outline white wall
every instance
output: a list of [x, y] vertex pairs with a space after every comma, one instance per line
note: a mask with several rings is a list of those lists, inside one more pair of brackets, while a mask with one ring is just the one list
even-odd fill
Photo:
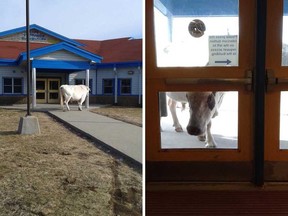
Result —
[[[131, 79], [132, 81], [132, 85], [131, 94], [134, 95], [142, 94], [142, 70], [140, 67], [140, 75], [138, 67], [127, 67], [125, 68], [116, 68], [117, 72], [118, 79]], [[103, 85], [103, 79], [115, 79], [115, 73], [113, 68], [105, 68], [103, 69], [98, 69], [97, 74], [97, 94], [99, 95], [103, 94], [103, 88], [102, 83]], [[132, 75], [128, 74], [128, 71], [134, 71], [134, 74]]]
[[79, 56], [67, 51], [63, 50], [60, 50], [55, 52], [49, 53], [47, 54], [42, 56], [36, 57], [36, 59], [47, 60], [55, 60], [74, 61], [86, 61], [88, 60], [84, 58], [80, 56]]
[[26, 94], [27, 90], [26, 85], [27, 81], [26, 76], [27, 78], [26, 68], [16, 67], [0, 67], [0, 95], [3, 94], [3, 77], [12, 77], [23, 78], [23, 82], [24, 86], [23, 90], [23, 94]]

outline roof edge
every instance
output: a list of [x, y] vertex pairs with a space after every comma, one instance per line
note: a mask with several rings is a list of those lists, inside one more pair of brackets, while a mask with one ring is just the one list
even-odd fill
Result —
[[[59, 50], [63, 50], [63, 49], [69, 52], [73, 53], [82, 57], [88, 59], [92, 60], [98, 63], [102, 61], [103, 57], [87, 51], [77, 47], [73, 46], [72, 45], [65, 42], [61, 42], [56, 44], [40, 48], [32, 50], [30, 53], [31, 58], [47, 54], [47, 53], [54, 52]], [[17, 62], [19, 62], [27, 60], [27, 53], [25, 52], [21, 52], [17, 59]]]
[[[75, 40], [71, 39], [68, 38], [64, 36], [54, 32], [36, 24], [31, 24], [30, 26], [30, 30], [35, 29], [42, 32], [47, 34], [60, 40], [66, 42], [75, 46], [85, 46], [85, 45]], [[5, 31], [1, 32], [0, 33], [0, 37], [8, 36], [14, 34], [20, 33], [21, 32], [26, 31], [26, 26], [22, 26], [24, 27], [21, 27]]]

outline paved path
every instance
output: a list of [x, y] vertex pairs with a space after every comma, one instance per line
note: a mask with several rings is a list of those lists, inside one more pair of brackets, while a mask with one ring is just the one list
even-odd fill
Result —
[[[90, 137], [95, 139], [107, 145], [113, 149], [118, 151], [125, 155], [142, 164], [142, 127], [140, 127], [110, 118], [93, 113], [86, 109], [83, 109], [83, 111], [78, 111], [76, 106], [70, 106], [71, 111], [63, 112], [59, 106], [55, 105], [39, 105], [34, 111], [48, 111], [52, 115], [60, 120], [65, 122], [73, 127], [78, 130], [84, 133]], [[27, 109], [24, 105], [16, 105], [5, 108], [18, 108]], [[90, 107], [90, 109], [98, 107]], [[41, 122], [40, 124], [40, 131], [41, 129]]]

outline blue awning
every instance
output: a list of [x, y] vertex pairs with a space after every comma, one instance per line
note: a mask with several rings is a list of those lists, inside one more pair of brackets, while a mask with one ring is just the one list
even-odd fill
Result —
[[204, 16], [238, 16], [239, 4], [238, 0], [155, 0], [155, 5], [165, 16], [168, 12], [172, 16], [195, 16], [199, 17]]
[[284, 7], [283, 5], [284, 9], [284, 15], [287, 16], [288, 16], [288, 0], [284, 0]]

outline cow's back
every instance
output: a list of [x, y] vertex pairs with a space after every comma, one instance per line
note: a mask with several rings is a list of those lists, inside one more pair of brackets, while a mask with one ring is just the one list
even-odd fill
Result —
[[87, 92], [88, 94], [87, 86], [83, 85], [74, 85], [70, 87], [72, 87], [73, 96], [72, 94], [72, 99], [76, 101], [80, 100], [84, 95], [86, 98]]
[[89, 91], [87, 87], [88, 86], [82, 85], [62, 85], [61, 84], [60, 89], [65, 97], [71, 97], [71, 100], [75, 101], [79, 101], [83, 96], [86, 96]]

